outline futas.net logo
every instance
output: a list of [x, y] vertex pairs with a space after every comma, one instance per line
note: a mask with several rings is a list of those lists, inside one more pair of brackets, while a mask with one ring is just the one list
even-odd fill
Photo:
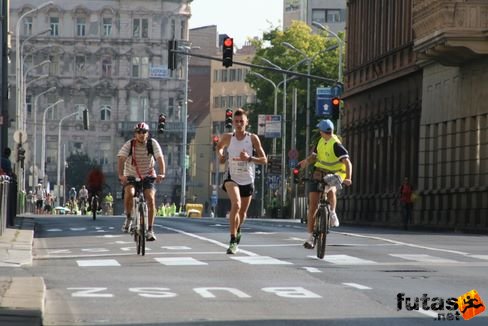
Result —
[[408, 297], [403, 293], [397, 293], [397, 311], [404, 309], [408, 311], [420, 310], [431, 311], [439, 315], [433, 320], [460, 320], [460, 315], [464, 320], [468, 320], [484, 312], [486, 308], [484, 303], [477, 291], [473, 289], [458, 297], [443, 298], [439, 297], [430, 298], [425, 292], [421, 297]]

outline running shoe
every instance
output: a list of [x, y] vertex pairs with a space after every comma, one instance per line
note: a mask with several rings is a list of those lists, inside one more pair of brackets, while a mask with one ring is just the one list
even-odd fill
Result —
[[304, 247], [304, 248], [308, 249], [312, 249], [314, 248], [313, 241], [314, 240], [309, 240], [305, 241], [303, 245]]
[[153, 231], [151, 230], [149, 231], [147, 231], [146, 236], [146, 240], [149, 241], [155, 241], [156, 239], [156, 237]]
[[227, 250], [227, 254], [234, 254], [236, 253], [238, 249], [237, 247], [237, 243], [235, 242], [231, 242], [228, 249]]
[[132, 223], [132, 219], [128, 217], [125, 220], [125, 221], [122, 227], [122, 232], [127, 233], [128, 233], [131, 228]]
[[331, 223], [330, 223], [332, 227], [338, 227], [339, 225], [339, 220], [335, 211], [331, 211], [330, 214]]

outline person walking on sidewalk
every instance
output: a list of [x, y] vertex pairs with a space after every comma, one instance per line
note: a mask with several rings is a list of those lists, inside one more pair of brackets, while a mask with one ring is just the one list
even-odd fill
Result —
[[[221, 164], [227, 163], [226, 169], [227, 173], [222, 188], [228, 195], [231, 202], [231, 209], [229, 213], [230, 243], [226, 254], [236, 254], [241, 238], [241, 228], [246, 217], [247, 211], [250, 205], [254, 188], [255, 168], [255, 164], [267, 164], [267, 158], [260, 141], [259, 137], [255, 134], [245, 131], [248, 124], [248, 117], [246, 112], [242, 108], [235, 111], [233, 123], [235, 130], [232, 132], [223, 134], [217, 145], [217, 154]], [[227, 151], [227, 160], [224, 152], [225, 148]]]

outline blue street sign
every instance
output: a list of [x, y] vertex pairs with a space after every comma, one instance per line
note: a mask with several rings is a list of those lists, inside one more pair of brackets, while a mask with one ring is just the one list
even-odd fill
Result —
[[217, 196], [215, 195], [211, 195], [211, 204], [212, 206], [216, 206], [217, 204]]
[[317, 88], [316, 91], [316, 115], [319, 116], [331, 116], [332, 114], [332, 107], [330, 102], [333, 97], [332, 90], [330, 87], [326, 87], [322, 88]]

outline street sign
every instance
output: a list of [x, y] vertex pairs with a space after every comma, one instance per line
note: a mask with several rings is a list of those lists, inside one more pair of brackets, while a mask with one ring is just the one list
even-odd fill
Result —
[[332, 108], [330, 102], [333, 96], [332, 93], [332, 89], [329, 87], [323, 87], [321, 88], [317, 88], [316, 91], [316, 115], [319, 116], [331, 116], [332, 114]]
[[212, 206], [216, 206], [217, 204], [217, 196], [215, 195], [211, 195], [211, 204]]
[[267, 158], [269, 162], [268, 165], [268, 174], [273, 174], [280, 175], [281, 173], [281, 158], [278, 156], [271, 157], [271, 156]]
[[265, 138], [281, 138], [281, 128], [282, 122], [281, 115], [268, 115], [266, 116], [265, 125]]
[[27, 133], [25, 133], [21, 130], [16, 130], [13, 135], [14, 142], [18, 144], [21, 143], [23, 144], [24, 143], [27, 141]]
[[291, 160], [297, 160], [298, 158], [298, 154], [299, 156], [298, 150], [293, 148], [294, 149], [290, 149], [288, 153], [288, 158]]
[[298, 164], [298, 160], [296, 159], [290, 159], [289, 162], [289, 167], [291, 168], [295, 168]]

